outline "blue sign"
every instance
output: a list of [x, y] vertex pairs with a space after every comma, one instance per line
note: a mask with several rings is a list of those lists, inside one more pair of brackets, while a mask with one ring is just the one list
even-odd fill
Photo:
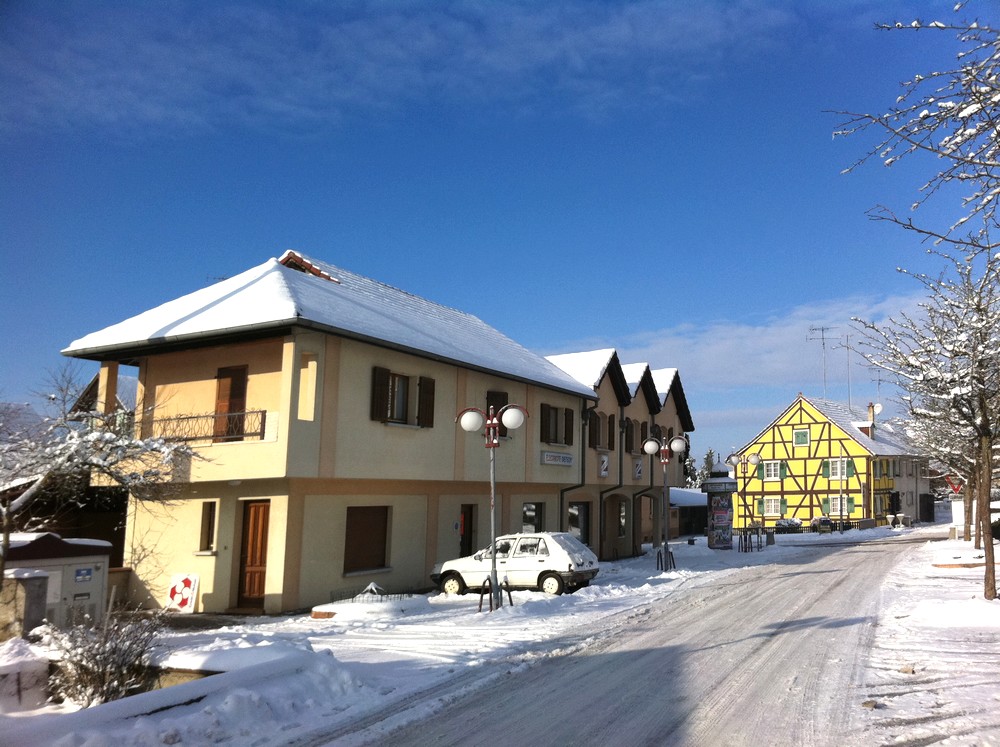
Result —
[[79, 568], [75, 570], [75, 583], [88, 583], [92, 581], [93, 572], [93, 568]]

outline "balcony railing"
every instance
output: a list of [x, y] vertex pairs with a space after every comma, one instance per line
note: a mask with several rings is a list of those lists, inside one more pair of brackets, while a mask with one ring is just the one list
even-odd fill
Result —
[[187, 415], [153, 420], [153, 435], [167, 440], [184, 442], [207, 441], [218, 443], [237, 442], [248, 440], [262, 440], [265, 432], [266, 410], [255, 410], [235, 413]]

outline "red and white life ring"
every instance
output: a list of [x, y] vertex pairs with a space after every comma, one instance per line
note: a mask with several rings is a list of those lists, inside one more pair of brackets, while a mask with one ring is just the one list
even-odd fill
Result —
[[190, 575], [174, 576], [174, 578], [169, 593], [170, 607], [174, 608], [182, 612], [192, 612], [194, 607], [197, 587], [197, 577]]

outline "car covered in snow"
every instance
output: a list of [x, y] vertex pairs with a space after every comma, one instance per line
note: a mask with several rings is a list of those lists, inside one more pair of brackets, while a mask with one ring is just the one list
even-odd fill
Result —
[[[496, 538], [496, 567], [499, 582], [512, 589], [531, 589], [553, 594], [574, 591], [589, 584], [599, 571], [599, 563], [596, 555], [573, 535], [565, 532], [513, 533]], [[469, 589], [481, 590], [487, 583], [491, 574], [492, 558], [491, 547], [486, 547], [473, 555], [447, 561], [434, 567], [430, 578], [443, 593], [463, 594]]]

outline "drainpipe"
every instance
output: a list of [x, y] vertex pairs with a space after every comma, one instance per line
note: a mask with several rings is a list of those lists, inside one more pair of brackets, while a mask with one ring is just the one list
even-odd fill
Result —
[[599, 492], [599, 558], [604, 560], [604, 549], [606, 529], [605, 525], [606, 523], [604, 507], [604, 500], [605, 494], [618, 490], [623, 486], [624, 462], [624, 406], [619, 407], [618, 425], [619, 429], [618, 438], [618, 483]]
[[580, 482], [560, 489], [559, 496], [559, 531], [568, 531], [568, 526], [563, 527], [567, 517], [565, 503], [568, 492], [584, 487], [586, 483], [586, 460], [585, 458], [588, 447], [587, 438], [589, 420], [595, 409], [594, 407], [586, 407], [585, 404], [581, 414], [581, 419]]

